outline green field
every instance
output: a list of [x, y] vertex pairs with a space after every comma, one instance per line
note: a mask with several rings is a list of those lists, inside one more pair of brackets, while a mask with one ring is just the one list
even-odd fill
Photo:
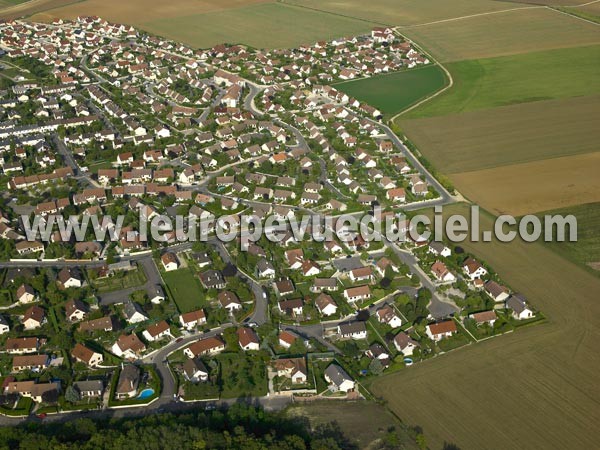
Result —
[[600, 94], [600, 45], [595, 46], [545, 51], [502, 57], [462, 61], [447, 64], [446, 67], [452, 75], [454, 85], [435, 99], [406, 114], [403, 118], [414, 118], [449, 114], [526, 102], [587, 95]]
[[261, 4], [215, 12], [162, 19], [143, 23], [140, 27], [151, 32], [183, 42], [195, 47], [204, 48], [213, 46], [220, 43], [241, 43], [260, 48], [270, 48], [293, 47], [303, 44], [309, 44], [320, 40], [369, 32], [374, 24], [356, 19], [326, 14], [311, 10], [278, 3]]
[[[387, 401], [387, 405], [406, 423], [423, 427], [430, 448], [442, 448], [444, 440], [452, 442], [460, 448], [514, 449], [531, 448], [594, 448], [600, 438], [600, 430], [597, 425], [600, 390], [597, 382], [600, 360], [597, 356], [597, 343], [600, 338], [600, 303], [598, 299], [600, 280], [539, 243], [529, 244], [516, 241], [511, 243], [462, 243], [463, 247], [491, 265], [508, 285], [527, 296], [533, 306], [540, 309], [548, 319], [545, 324], [521, 328], [517, 332], [465, 347], [449, 354], [434, 358], [409, 368], [377, 379], [372, 386], [372, 391]], [[444, 214], [469, 214], [464, 204], [444, 208]], [[481, 217], [481, 230], [493, 229], [490, 215]]]
[[535, 8], [505, 12], [428, 25], [400, 28], [401, 33], [414, 40], [440, 61], [445, 62], [526, 53], [544, 50], [592, 45], [600, 42], [600, 34], [597, 26], [574, 17], [546, 8]]
[[424, 67], [390, 74], [380, 75], [358, 80], [339, 83], [335, 85], [337, 89], [344, 92], [350, 96], [367, 103], [379, 109], [387, 116], [393, 115], [444, 87], [446, 80], [444, 72], [436, 65], [430, 65]]
[[202, 294], [202, 287], [199, 280], [189, 268], [182, 268], [177, 270], [168, 272], [162, 272], [161, 274], [169, 292], [177, 306], [180, 313], [196, 310], [204, 306], [204, 297]]
[[600, 203], [591, 203], [557, 210], [549, 211], [538, 214], [539, 217], [547, 214], [574, 215], [577, 219], [577, 242], [566, 242], [562, 243], [554, 242], [544, 243], [551, 249], [567, 259], [585, 268], [592, 273], [600, 277]]

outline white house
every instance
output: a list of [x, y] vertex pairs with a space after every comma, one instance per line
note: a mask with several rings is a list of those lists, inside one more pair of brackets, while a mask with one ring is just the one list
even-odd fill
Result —
[[324, 377], [327, 382], [331, 384], [330, 388], [334, 390], [345, 392], [353, 391], [355, 387], [355, 383], [353, 379], [349, 376], [345, 370], [336, 364], [332, 364], [328, 366], [324, 373]]
[[151, 325], [142, 333], [144, 337], [147, 341], [152, 342], [159, 340], [164, 337], [172, 337], [168, 323], [164, 320]]
[[142, 322], [148, 320], [149, 318], [142, 309], [140, 305], [137, 303], [130, 301], [124, 305], [123, 311], [126, 319], [128, 323], [132, 324]]
[[506, 308], [511, 309], [512, 311], [512, 315], [515, 319], [520, 320], [529, 319], [533, 317], [533, 311], [527, 306], [526, 301], [521, 295], [515, 294], [510, 297], [506, 302]]
[[167, 252], [161, 256], [161, 262], [165, 271], [170, 271], [177, 270], [179, 267], [179, 262], [176, 255], [175, 254], [171, 252]]
[[428, 337], [432, 340], [437, 342], [444, 338], [449, 337], [457, 333], [457, 328], [455, 323], [452, 319], [440, 322], [431, 324], [426, 326], [426, 333]]
[[206, 316], [204, 310], [201, 309], [181, 314], [179, 318], [181, 324], [184, 329], [188, 330], [192, 330], [197, 326], [206, 324]]
[[353, 322], [340, 323], [338, 326], [338, 334], [343, 338], [351, 338], [356, 340], [361, 339], [367, 339], [367, 330], [364, 322], [355, 321]]
[[6, 319], [2, 316], [0, 316], [0, 335], [3, 334], [4, 334], [10, 331], [10, 327]]
[[318, 310], [322, 315], [326, 316], [330, 316], [336, 314], [338, 308], [336, 303], [330, 295], [322, 293], [315, 299], [315, 305]]
[[477, 261], [472, 258], [468, 258], [463, 264], [463, 269], [467, 276], [473, 281], [480, 278], [488, 273], [486, 269]]
[[404, 332], [400, 332], [394, 338], [394, 345], [398, 351], [402, 353], [405, 356], [412, 356], [414, 349], [420, 345]]
[[256, 333], [250, 328], [242, 327], [237, 330], [238, 337], [238, 341], [241, 348], [246, 351], [251, 350], [259, 350], [260, 346], [260, 342], [258, 337]]

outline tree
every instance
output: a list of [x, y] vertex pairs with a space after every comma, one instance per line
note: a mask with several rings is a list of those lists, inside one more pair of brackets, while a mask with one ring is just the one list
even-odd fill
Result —
[[370, 363], [368, 369], [369, 367], [369, 371], [376, 375], [378, 375], [382, 373], [384, 368], [381, 362], [378, 358], [374, 358]]
[[65, 399], [71, 403], [75, 403], [79, 401], [80, 399], [80, 395], [78, 391], [71, 385], [70, 384], [65, 391]]
[[59, 395], [58, 390], [54, 389], [52, 389], [42, 393], [41, 397], [43, 402], [46, 403], [52, 404], [57, 402], [59, 397]]

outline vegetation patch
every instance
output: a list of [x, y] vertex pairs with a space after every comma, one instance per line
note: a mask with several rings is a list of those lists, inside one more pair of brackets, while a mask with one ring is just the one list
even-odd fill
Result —
[[431, 65], [422, 68], [389, 74], [375, 76], [358, 80], [340, 83], [336, 85], [337, 89], [357, 99], [375, 107], [388, 116], [394, 115], [444, 87], [447, 81], [444, 72], [436, 65]]
[[403, 118], [416, 118], [458, 113], [474, 110], [549, 99], [600, 94], [600, 63], [600, 46], [595, 46], [545, 51], [510, 56], [462, 61], [450, 63], [445, 66], [451, 74], [454, 82], [452, 88], [406, 114]]

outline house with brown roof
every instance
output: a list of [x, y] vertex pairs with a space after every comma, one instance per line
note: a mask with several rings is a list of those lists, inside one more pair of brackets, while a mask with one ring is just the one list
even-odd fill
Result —
[[102, 364], [103, 360], [103, 354], [96, 352], [85, 346], [79, 343], [77, 343], [72, 350], [71, 355], [76, 361], [81, 362], [89, 366], [94, 367]]
[[122, 334], [113, 345], [111, 348], [112, 353], [113, 353], [117, 356], [122, 357], [126, 359], [136, 359], [140, 355], [146, 350], [146, 346], [144, 344], [135, 333], [127, 335], [128, 334]]
[[457, 333], [457, 329], [456, 324], [452, 319], [444, 321], [427, 325], [426, 329], [426, 333], [428, 337], [432, 340], [437, 342], [444, 338], [450, 337]]
[[277, 296], [282, 297], [291, 294], [295, 292], [294, 286], [291, 280], [287, 279], [283, 279], [275, 282], [274, 281], [272, 285], [275, 292]]
[[402, 323], [400, 317], [396, 313], [391, 305], [386, 304], [380, 308], [376, 312], [376, 316], [379, 323], [387, 324], [393, 328], [401, 327]]
[[483, 288], [486, 293], [496, 302], [502, 302], [508, 299], [510, 292], [508, 288], [492, 280], [490, 280], [484, 284]]
[[463, 264], [463, 270], [468, 277], [473, 281], [479, 279], [487, 274], [487, 270], [483, 267], [481, 263], [472, 258], [467, 258]]
[[25, 311], [22, 321], [25, 330], [30, 330], [41, 327], [45, 321], [45, 310], [35, 304]]
[[360, 301], [370, 299], [371, 295], [370, 289], [368, 285], [361, 286], [349, 288], [344, 290], [343, 294], [347, 301], [353, 303]]
[[372, 281], [373, 277], [373, 269], [369, 266], [364, 266], [366, 267], [361, 267], [351, 270], [349, 274], [350, 279], [354, 282], [366, 281], [368, 282]]
[[242, 309], [242, 305], [238, 297], [234, 292], [230, 291], [222, 291], [216, 296], [221, 306], [229, 312], [230, 314], [234, 312]]
[[489, 324], [492, 327], [497, 319], [497, 315], [495, 311], [491, 310], [490, 311], [486, 311], [475, 313], [469, 314], [469, 318], [474, 320], [477, 325], [481, 325], [485, 323]]
[[187, 360], [186, 360], [182, 367], [183, 374], [185, 378], [189, 381], [193, 383], [204, 382], [208, 380], [209, 376], [208, 370], [202, 361], [198, 358], [192, 358]]
[[33, 353], [37, 351], [41, 346], [40, 338], [34, 337], [22, 337], [12, 338], [7, 338], [5, 348], [7, 353], [12, 354], [18, 354]]
[[161, 257], [161, 262], [165, 271], [169, 272], [170, 271], [177, 270], [179, 267], [179, 262], [176, 255], [172, 252], [165, 252]]
[[294, 343], [298, 338], [296, 335], [289, 331], [281, 331], [279, 334], [279, 345], [287, 349], [289, 349]]
[[308, 373], [306, 361], [305, 357], [300, 357], [296, 358], [283, 358], [275, 360], [271, 364], [275, 370], [278, 377], [282, 377], [289, 378], [293, 384], [305, 384], [308, 378]]
[[142, 335], [147, 341], [152, 342], [157, 341], [165, 337], [173, 338], [170, 331], [170, 327], [166, 321], [163, 320], [158, 322], [147, 327], [147, 329], [143, 331]]
[[79, 332], [87, 332], [102, 331], [107, 332], [112, 331], [115, 329], [113, 317], [111, 316], [107, 316], [87, 321], [80, 323], [79, 328]]
[[420, 345], [407, 334], [402, 331], [396, 335], [393, 340], [395, 348], [405, 356], [411, 356], [416, 348]]
[[225, 342], [220, 338], [216, 336], [201, 339], [193, 343], [184, 350], [184, 354], [190, 358], [205, 355], [210, 355], [219, 353], [225, 349]]
[[304, 301], [300, 298], [294, 298], [296, 299], [280, 300], [278, 303], [278, 307], [279, 311], [283, 314], [297, 316], [302, 315], [303, 311]]
[[188, 330], [192, 330], [199, 325], [203, 325], [206, 324], [206, 315], [203, 309], [199, 309], [201, 310], [197, 310], [181, 314], [179, 318], [182, 327]]
[[134, 397], [136, 396], [140, 380], [140, 372], [139, 368], [131, 364], [128, 364], [123, 366], [119, 375], [115, 392], [115, 397], [120, 400]]
[[338, 306], [334, 300], [329, 294], [322, 293], [316, 297], [315, 301], [315, 305], [320, 314], [325, 316], [329, 316], [333, 315], [337, 313]]
[[48, 366], [49, 361], [49, 357], [44, 354], [36, 354], [32, 355], [18, 355], [13, 357], [12, 368], [12, 372], [19, 372], [27, 370], [29, 371], [38, 372], [44, 369]]
[[250, 328], [242, 327], [237, 330], [238, 338], [238, 342], [241, 348], [246, 351], [251, 350], [259, 350], [260, 346], [260, 342], [258, 336], [254, 330]]
[[452, 282], [456, 281], [456, 277], [452, 274], [444, 263], [440, 261], [436, 261], [431, 267], [431, 271], [436, 279], [441, 282]]
[[16, 293], [16, 297], [18, 302], [24, 304], [30, 303], [36, 301], [37, 297], [34, 288], [27, 284], [23, 284], [18, 287]]
[[57, 278], [57, 282], [60, 288], [65, 289], [73, 287], [77, 288], [82, 286], [83, 282], [83, 278], [78, 270], [70, 268], [63, 268], [58, 274]]
[[88, 305], [77, 299], [73, 299], [66, 302], [65, 305], [65, 315], [67, 319], [71, 322], [75, 322], [84, 320], [89, 311]]

